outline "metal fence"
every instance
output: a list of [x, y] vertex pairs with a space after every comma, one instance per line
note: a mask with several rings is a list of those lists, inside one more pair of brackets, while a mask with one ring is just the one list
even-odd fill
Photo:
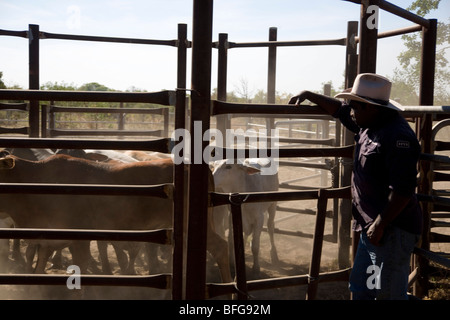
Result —
[[[39, 101], [88, 101], [143, 102], [167, 104], [171, 96], [176, 95], [175, 128], [192, 128], [194, 121], [202, 121], [204, 131], [209, 129], [211, 115], [232, 114], [262, 114], [293, 115], [292, 118], [308, 115], [320, 115], [325, 113], [319, 107], [274, 105], [270, 100], [268, 104], [232, 104], [224, 102], [227, 88], [222, 86], [218, 91], [218, 101], [213, 101], [211, 111], [210, 80], [205, 74], [211, 74], [212, 1], [194, 1], [193, 24], [191, 113], [189, 125], [185, 124], [186, 49], [190, 43], [186, 39], [185, 26], [178, 40], [164, 42], [147, 40], [106, 38], [40, 33], [38, 26], [31, 25], [29, 31], [18, 32], [1, 30], [0, 35], [30, 37], [30, 90], [0, 90], [0, 100], [30, 100], [30, 139], [0, 139], [0, 145], [6, 147], [63, 148], [85, 148], [131, 150], [149, 150], [170, 153], [170, 140], [166, 138], [147, 141], [138, 141], [35, 139], [39, 134]], [[349, 269], [345, 268], [333, 274], [319, 274], [324, 215], [327, 198], [348, 199], [349, 171], [343, 168], [341, 175], [341, 189], [282, 192], [262, 194], [237, 194], [232, 197], [233, 203], [238, 203], [243, 196], [249, 201], [267, 201], [268, 197], [274, 200], [287, 200], [306, 197], [318, 200], [314, 246], [309, 274], [288, 279], [266, 279], [248, 282], [242, 269], [243, 260], [239, 206], [233, 206], [233, 218], [236, 261], [239, 265], [236, 284], [206, 284], [206, 211], [210, 205], [218, 205], [230, 200], [230, 196], [208, 192], [207, 163], [188, 165], [190, 173], [189, 185], [188, 230], [187, 237], [183, 233], [183, 214], [176, 214], [172, 231], [175, 245], [173, 274], [134, 278], [82, 276], [84, 283], [104, 284], [114, 282], [120, 285], [141, 285], [167, 288], [171, 282], [172, 298], [202, 299], [215, 296], [227, 293], [236, 293], [240, 299], [246, 299], [248, 290], [304, 284], [309, 284], [308, 299], [314, 298], [318, 282], [348, 278]], [[171, 45], [179, 48], [179, 61], [184, 61], [184, 65], [179, 64], [176, 91], [153, 93], [120, 93], [39, 91], [38, 75], [38, 40], [54, 38], [89, 41], [106, 41]], [[420, 94], [420, 106], [429, 106], [433, 104], [434, 62], [436, 31], [436, 20], [426, 20], [411, 14], [384, 1], [376, 1], [381, 8], [421, 25], [389, 33], [394, 35], [421, 30], [424, 37]], [[361, 28], [361, 34], [356, 39], [358, 23], [350, 22], [347, 37], [335, 44], [347, 44], [345, 60], [346, 72], [346, 86], [350, 88], [358, 72], [375, 72], [377, 31]], [[432, 151], [431, 126], [433, 113], [448, 115], [450, 107], [409, 107], [404, 114], [416, 118], [418, 131], [426, 159], [420, 163], [420, 180], [419, 194], [431, 196], [429, 174], [432, 170], [429, 161]], [[313, 149], [309, 148], [279, 149], [279, 157], [309, 157], [313, 156], [351, 158], [353, 148], [349, 140], [346, 134], [340, 146]], [[1, 283], [65, 283], [65, 277], [42, 276], [0, 275]], [[47, 188], [37, 185], [3, 185], [3, 192], [21, 192], [60, 193], [63, 186], [51, 186]], [[175, 166], [175, 212], [183, 212], [184, 165]], [[77, 237], [111, 239], [112, 233], [85, 234], [79, 231], [71, 231], [66, 234], [56, 231], [48, 230], [40, 234], [42, 238]], [[349, 219], [348, 201], [342, 201], [340, 214], [343, 225], [348, 227], [337, 237], [341, 247], [348, 250], [349, 230]], [[130, 239], [165, 241], [171, 236], [165, 229], [162, 233], [122, 234]], [[127, 194], [137, 191], [130, 187], [113, 187], [101, 186], [95, 192], [105, 194]], [[31, 237], [34, 231], [16, 230], [0, 230], [0, 238]], [[424, 229], [424, 240], [420, 249], [428, 252], [430, 239], [429, 226]], [[90, 186], [79, 187], [71, 186], [71, 191], [77, 193], [94, 192]], [[268, 47], [271, 53], [277, 48], [277, 42], [272, 40], [267, 43], [257, 45]], [[360, 24], [366, 24], [368, 17], [367, 11], [361, 10]], [[305, 42], [279, 42], [280, 46], [306, 44]], [[187, 238], [186, 259], [183, 256], [185, 239]], [[424, 205], [426, 220], [431, 214]], [[218, 77], [220, 81], [226, 80], [226, 73]], [[356, 51], [358, 42], [361, 50], [358, 58]], [[269, 62], [269, 70], [274, 68], [273, 62]], [[146, 192], [158, 188], [149, 186]], [[225, 63], [219, 59], [219, 65]]]

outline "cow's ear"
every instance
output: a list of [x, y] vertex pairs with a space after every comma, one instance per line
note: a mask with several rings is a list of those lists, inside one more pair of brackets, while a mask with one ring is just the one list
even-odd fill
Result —
[[0, 158], [0, 169], [13, 169], [15, 165], [15, 159], [14, 159], [10, 157], [6, 157], [4, 158]]
[[4, 149], [0, 151], [0, 158], [3, 158], [7, 156], [11, 155], [11, 154], [8, 150]]
[[246, 166], [246, 170], [247, 174], [251, 175], [255, 174], [260, 173], [260, 169], [250, 166]]
[[105, 162], [109, 160], [108, 156], [96, 153], [86, 153], [85, 158], [89, 160], [101, 162]]

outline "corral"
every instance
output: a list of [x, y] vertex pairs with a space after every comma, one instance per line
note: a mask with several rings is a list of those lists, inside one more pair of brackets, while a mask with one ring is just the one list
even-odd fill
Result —
[[[230, 113], [236, 117], [244, 115], [264, 118], [268, 129], [287, 124], [296, 125], [292, 118], [323, 133], [312, 140], [311, 129], [304, 135], [279, 137], [279, 157], [290, 161], [281, 162], [280, 174], [291, 179], [293, 167], [325, 171], [324, 179], [304, 187], [289, 184], [282, 184], [287, 190], [262, 194], [221, 194], [216, 192], [208, 194], [207, 163], [195, 163], [187, 165], [192, 178], [185, 182], [189, 192], [189, 208], [183, 208], [184, 164], [177, 165], [175, 173], [175, 209], [173, 233], [173, 272], [149, 276], [107, 276], [81, 275], [81, 283], [86, 286], [104, 285], [152, 287], [169, 290], [172, 299], [200, 299], [222, 297], [232, 293], [244, 300], [264, 290], [307, 285], [306, 298], [315, 299], [319, 282], [346, 281], [350, 270], [350, 221], [348, 201], [328, 201], [332, 199], [348, 199], [349, 172], [348, 161], [352, 156], [351, 136], [337, 125], [327, 134], [332, 119], [325, 116], [321, 109], [313, 106], [286, 106], [274, 104], [276, 50], [280, 46], [329, 45], [346, 45], [346, 86], [350, 87], [357, 73], [375, 72], [376, 39], [405, 33], [422, 31], [424, 42], [422, 50], [422, 77], [420, 97], [420, 106], [408, 107], [405, 116], [414, 119], [423, 150], [418, 191], [423, 201], [426, 221], [421, 248], [417, 248], [419, 262], [410, 279], [424, 279], [414, 294], [420, 297], [426, 295], [429, 263], [423, 257], [436, 257], [429, 252], [432, 242], [448, 242], [448, 235], [439, 236], [431, 231], [432, 212], [439, 211], [438, 216], [448, 219], [446, 192], [434, 193], [432, 181], [447, 180], [445, 174], [432, 176], [433, 170], [444, 170], [449, 161], [448, 157], [435, 157], [434, 151], [446, 150], [446, 142], [434, 143], [434, 134], [447, 123], [442, 121], [432, 132], [432, 121], [448, 117], [449, 107], [433, 107], [433, 93], [436, 20], [425, 20], [385, 1], [377, 2], [380, 8], [396, 14], [417, 24], [410, 28], [382, 33], [362, 27], [358, 36], [358, 22], [349, 22], [347, 36], [338, 40], [276, 42], [276, 29], [271, 29], [269, 41], [261, 43], [229, 43], [225, 34], [219, 36], [219, 42], [212, 45], [219, 50], [218, 100], [210, 101], [210, 80], [202, 75], [211, 73], [211, 45], [212, 1], [194, 1], [193, 42], [187, 40], [186, 25], [179, 25], [179, 36], [177, 40], [145, 40], [52, 34], [40, 31], [35, 24], [24, 32], [1, 30], [1, 35], [22, 37], [30, 39], [30, 90], [0, 90], [0, 100], [30, 100], [29, 105], [2, 105], [3, 110], [18, 108], [28, 112], [29, 127], [11, 130], [15, 134], [28, 134], [29, 138], [1, 138], [0, 147], [130, 150], [140, 150], [170, 153], [174, 141], [168, 138], [168, 117], [166, 112], [159, 133], [152, 130], [127, 132], [120, 127], [116, 130], [95, 132], [91, 130], [55, 130], [53, 119], [46, 116], [59, 112], [80, 112], [80, 110], [41, 106], [39, 101], [82, 101], [151, 103], [175, 107], [174, 129], [186, 128], [193, 132], [196, 120], [201, 122], [203, 133], [213, 125], [215, 116], [216, 126], [223, 131], [232, 126]], [[109, 41], [174, 46], [178, 51], [178, 70], [176, 90], [150, 93], [73, 92], [39, 91], [39, 41], [52, 38], [85, 41]], [[247, 280], [240, 214], [240, 203], [269, 200], [286, 201], [288, 208], [279, 211], [293, 211], [297, 206], [294, 201], [310, 201], [310, 206], [302, 206], [312, 219], [307, 223], [314, 226], [305, 231], [299, 225], [292, 230], [278, 229], [281, 234], [306, 236], [310, 243], [310, 254], [308, 271], [301, 270], [299, 261], [289, 261], [293, 266], [289, 277], [271, 277], [267, 279]], [[269, 56], [268, 104], [234, 104], [226, 102], [226, 62], [227, 49], [252, 46], [267, 47]], [[206, 222], [207, 207], [232, 204], [236, 269], [236, 283], [222, 284], [217, 281], [207, 283]], [[73, 186], [12, 185], [2, 184], [2, 193], [67, 193], [69, 189], [79, 194], [92, 192], [89, 187]], [[2, 284], [59, 284], [65, 289], [67, 275], [1, 275], [0, 280]], [[106, 240], [117, 239], [117, 235], [109, 232], [81, 231], [39, 230], [41, 237], [46, 238]], [[338, 271], [320, 273], [322, 251], [329, 247], [323, 241], [328, 240], [338, 247], [337, 263]], [[123, 132], [127, 136], [161, 135], [162, 139], [79, 139], [78, 136], [115, 136]], [[6, 238], [34, 238], [36, 234], [33, 230], [2, 230], [0, 234]], [[186, 50], [192, 47], [192, 88], [186, 89]], [[95, 189], [98, 193], [133, 194], [132, 188], [117, 186], [115, 191], [107, 187]], [[157, 235], [150, 232], [144, 235], [121, 232], [129, 240], [156, 240]], [[324, 237], [324, 223], [326, 219], [328, 202], [333, 203], [331, 227]], [[107, 112], [120, 114], [144, 111], [115, 108]], [[359, 26], [365, 26], [368, 16], [363, 9]], [[448, 267], [448, 260], [437, 257], [437, 262]], [[63, 135], [75, 137], [71, 139], [53, 139]], [[307, 162], [311, 158], [323, 159], [317, 163]], [[186, 104], [186, 92], [190, 94], [190, 104]], [[294, 158], [303, 158], [300, 162], [293, 162]], [[333, 178], [329, 184], [328, 170]], [[105, 112], [92, 109], [88, 112]], [[248, 148], [244, 154], [251, 154]]]

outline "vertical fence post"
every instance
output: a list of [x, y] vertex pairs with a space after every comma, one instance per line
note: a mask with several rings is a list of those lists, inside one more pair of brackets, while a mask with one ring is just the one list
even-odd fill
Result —
[[[247, 292], [246, 263], [245, 265], [245, 246], [243, 238], [242, 211], [242, 202], [234, 202], [229, 206], [231, 207], [232, 225], [233, 234], [234, 250], [234, 256], [236, 272], [236, 284], [238, 291], [237, 296], [239, 300], [247, 300], [248, 293]], [[230, 198], [232, 200], [233, 195], [231, 195]]]
[[[375, 5], [376, 1], [372, 0], [368, 0], [366, 1], [362, 1], [361, 8], [360, 20], [359, 53], [359, 64], [358, 73], [376, 73], [377, 46], [378, 34], [377, 27], [373, 25], [374, 21], [374, 16], [376, 13], [375, 19], [378, 19], [378, 7]], [[377, 8], [374, 14], [368, 7]]]
[[320, 189], [317, 202], [317, 208], [315, 226], [314, 234], [313, 239], [313, 243], [312, 256], [310, 264], [309, 273], [308, 286], [306, 298], [308, 300], [314, 300], [316, 296], [318, 285], [320, 269], [320, 265], [322, 252], [324, 231], [327, 206], [328, 198], [328, 191], [325, 189]]
[[[217, 88], [217, 99], [220, 101], [227, 101], [227, 71], [228, 49], [228, 34], [221, 33], [219, 34], [218, 57], [218, 65]], [[231, 125], [231, 119], [229, 114], [222, 115], [216, 115], [216, 128], [221, 132], [223, 137], [222, 146], [226, 147], [226, 136], [225, 134], [227, 129], [230, 129]], [[216, 143], [220, 146], [219, 142]]]
[[[340, 200], [338, 227], [338, 264], [340, 269], [348, 268], [350, 261], [350, 226], [352, 217], [351, 210], [351, 201], [347, 199]], [[346, 76], [345, 85], [346, 88], [352, 87], [355, 78], [357, 74], [357, 47], [355, 38], [358, 32], [358, 21], [349, 21], [347, 28], [346, 61], [345, 78]], [[341, 172], [341, 187], [349, 186], [351, 181], [352, 166], [351, 168], [352, 159], [344, 157]], [[343, 134], [343, 144], [345, 146], [354, 144], [353, 133], [344, 127]], [[355, 233], [352, 233], [352, 238], [354, 242], [351, 247], [355, 252], [357, 244], [357, 237]]]
[[[437, 19], [430, 19], [430, 25], [428, 29], [424, 27], [422, 29], [422, 55], [420, 81], [419, 104], [433, 106], [436, 46], [437, 28]], [[432, 115], [423, 115], [419, 120], [418, 136], [420, 141], [423, 153], [431, 153], [433, 140], [431, 142], [432, 130]], [[422, 297], [428, 294], [429, 260], [418, 256], [419, 272], [418, 282], [414, 287], [414, 296]], [[431, 194], [432, 190], [432, 177], [433, 173], [429, 161], [421, 161], [419, 168], [419, 177], [418, 193], [423, 194]], [[430, 249], [431, 204], [426, 202], [422, 203], [423, 219], [424, 222], [422, 235], [421, 248], [428, 250]]]
[[[29, 89], [38, 90], [40, 85], [39, 80], [39, 25], [29, 25], [28, 40], [29, 38]], [[30, 100], [29, 121], [29, 137], [39, 137], [39, 101]]]
[[[208, 202], [208, 177], [209, 165], [202, 158], [202, 154], [198, 155], [200, 159], [195, 156], [200, 144], [202, 153], [209, 141], [202, 141], [202, 137], [210, 125], [211, 77], [212, 32], [213, 0], [194, 0], [193, 9], [192, 69], [191, 84], [191, 122], [190, 126], [191, 132], [191, 152], [192, 158], [189, 167], [189, 205], [186, 284], [186, 299], [204, 299], [206, 284], [206, 253]], [[201, 132], [194, 132], [199, 130], [199, 124], [201, 124]]]
[[[124, 130], [125, 128], [125, 113], [121, 113], [123, 112], [117, 114], [118, 119], [118, 130]], [[124, 108], [124, 103], [122, 102], [119, 103], [119, 108], [122, 109]]]
[[[269, 45], [268, 52], [268, 70], [267, 93], [267, 103], [274, 104], [276, 100], [276, 72], [277, 50], [277, 45]], [[277, 41], [277, 28], [272, 26], [269, 30], [269, 41]], [[267, 134], [270, 135], [271, 130], [274, 126], [274, 119], [275, 118], [271, 117], [266, 119], [266, 124]]]
[[[177, 300], [185, 299], [185, 280], [183, 276], [185, 273], [185, 253], [184, 238], [187, 233], [186, 230], [187, 213], [185, 209], [184, 201], [187, 188], [185, 185], [185, 168], [183, 160], [180, 164], [175, 165], [174, 178], [175, 189], [174, 194], [174, 216], [173, 220], [174, 240], [173, 264], [172, 299]], [[186, 125], [185, 121], [186, 111], [186, 80], [187, 58], [187, 24], [178, 24], [178, 31], [177, 69], [177, 85], [175, 109], [175, 122], [174, 129], [185, 129]], [[164, 114], [164, 136], [168, 136], [168, 125], [169, 113]]]
[[169, 123], [170, 117], [169, 108], [167, 107], [162, 110], [163, 122], [162, 136], [164, 137], [168, 137], [169, 129]]
[[41, 111], [41, 136], [42, 138], [46, 138], [47, 136], [47, 123], [49, 106], [47, 105], [43, 105]]

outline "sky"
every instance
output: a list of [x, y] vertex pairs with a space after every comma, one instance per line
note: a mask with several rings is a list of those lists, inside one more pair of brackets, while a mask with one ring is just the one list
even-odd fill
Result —
[[[29, 24], [38, 24], [41, 31], [54, 33], [169, 40], [177, 39], [177, 24], [188, 24], [188, 39], [192, 40], [192, 0], [70, 0], [0, 0], [0, 29], [19, 31], [27, 30]], [[55, 82], [79, 86], [85, 83], [97, 82], [113, 89], [123, 91], [135, 88], [152, 92], [167, 89], [172, 90], [176, 88], [176, 48], [172, 47], [131, 44], [117, 44], [47, 39], [40, 41], [40, 83]], [[213, 41], [217, 41], [219, 33], [228, 33], [228, 41], [237, 42], [268, 41], [269, 27], [276, 27], [279, 41], [338, 39], [346, 37], [347, 21], [359, 21], [360, 6], [350, 2], [338, 0], [215, 0], [213, 7]], [[324, 83], [331, 81], [334, 88], [339, 89], [344, 81], [345, 46], [316, 46], [312, 47], [279, 47], [277, 53], [277, 67], [276, 90], [280, 93], [295, 94], [302, 90], [320, 90]], [[233, 48], [228, 51], [228, 91], [240, 91], [244, 82], [251, 95], [267, 88], [267, 48]], [[28, 88], [28, 40], [23, 38], [0, 36], [0, 71], [7, 86], [17, 85], [24, 88]], [[390, 77], [398, 65], [397, 57], [404, 48], [400, 37], [379, 40], [378, 50], [377, 73]], [[378, 28], [380, 32], [411, 26], [413, 23], [380, 10]], [[432, 12], [428, 18], [435, 18], [449, 22], [450, 12], [450, 0], [442, 0], [439, 10]], [[212, 50], [212, 88], [217, 87], [217, 49]], [[393, 4], [405, 8], [414, 0], [391, 0]], [[187, 84], [190, 85], [190, 68], [188, 67]], [[188, 50], [188, 66], [192, 58]]]

